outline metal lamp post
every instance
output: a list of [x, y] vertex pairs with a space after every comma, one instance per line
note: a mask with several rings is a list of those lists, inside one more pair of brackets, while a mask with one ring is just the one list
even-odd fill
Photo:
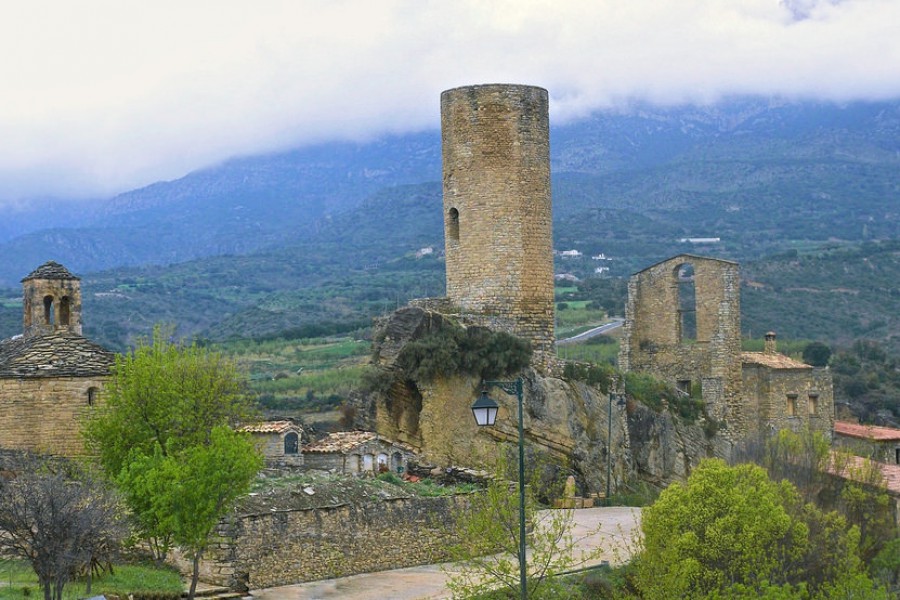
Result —
[[616, 403], [617, 407], [621, 407], [625, 405], [625, 401], [621, 394], [618, 393], [618, 386], [616, 382], [609, 391], [608, 396], [608, 428], [607, 445], [606, 492], [605, 504], [609, 507], [611, 496], [611, 458], [612, 436], [612, 407], [613, 397], [616, 396]]
[[492, 426], [495, 422], [499, 406], [497, 402], [488, 397], [487, 389], [492, 386], [498, 387], [508, 394], [516, 394], [518, 407], [518, 472], [519, 510], [519, 550], [518, 554], [520, 577], [520, 592], [521, 600], [527, 600], [527, 571], [525, 533], [525, 494], [524, 471], [524, 438], [523, 415], [523, 381], [521, 377], [513, 381], [483, 381], [484, 388], [480, 396], [471, 407], [478, 426]]

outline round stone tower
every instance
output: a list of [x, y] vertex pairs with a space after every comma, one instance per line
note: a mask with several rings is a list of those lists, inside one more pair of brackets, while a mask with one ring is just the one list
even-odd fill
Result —
[[62, 331], [67, 331], [82, 335], [80, 278], [76, 277], [58, 262], [49, 261], [36, 269], [22, 280], [23, 290], [24, 323], [23, 334], [27, 337]]
[[447, 295], [463, 312], [490, 315], [498, 318], [495, 324], [531, 341], [537, 353], [552, 353], [554, 340], [554, 308], [551, 195], [550, 185], [548, 92], [543, 88], [520, 85], [491, 84], [461, 87], [445, 91], [441, 96], [444, 225], [445, 229]]

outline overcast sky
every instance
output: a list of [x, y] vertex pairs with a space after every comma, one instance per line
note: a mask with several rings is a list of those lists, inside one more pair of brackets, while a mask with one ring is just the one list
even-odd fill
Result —
[[900, 98], [900, 1], [896, 0], [470, 0], [247, 0], [111, 0], [5, 1], [0, 9], [0, 178], [0, 203], [36, 196], [106, 196], [163, 179], [172, 179], [235, 155], [282, 149], [329, 139], [365, 139], [385, 133], [438, 128], [440, 91], [460, 85], [497, 82], [534, 84], [548, 88], [555, 124], [636, 100], [665, 104], [714, 101], [726, 94], [757, 94], [840, 101]]

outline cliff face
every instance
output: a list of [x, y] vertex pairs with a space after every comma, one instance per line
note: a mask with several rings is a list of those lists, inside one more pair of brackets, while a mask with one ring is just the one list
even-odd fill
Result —
[[[630, 399], [621, 406], [605, 392], [581, 382], [545, 375], [530, 367], [505, 379], [522, 376], [524, 383], [523, 418], [526, 442], [531, 450], [546, 452], [575, 473], [584, 494], [606, 490], [607, 452], [611, 452], [611, 488], [613, 493], [629, 481], [640, 479], [659, 486], [684, 477], [704, 457], [724, 454], [725, 449], [714, 437], [710, 440], [700, 425], [683, 423], [667, 412], [658, 413]], [[517, 400], [497, 388], [488, 391], [501, 406], [495, 427], [477, 427], [469, 408], [481, 390], [479, 376], [462, 373], [421, 382], [409, 379], [396, 363], [404, 345], [448, 325], [448, 317], [421, 308], [407, 307], [397, 311], [379, 323], [374, 350], [374, 364], [381, 372], [383, 385], [369, 396], [364, 414], [379, 434], [412, 445], [429, 461], [439, 465], [484, 463], [497, 453], [497, 441], [517, 442]]]

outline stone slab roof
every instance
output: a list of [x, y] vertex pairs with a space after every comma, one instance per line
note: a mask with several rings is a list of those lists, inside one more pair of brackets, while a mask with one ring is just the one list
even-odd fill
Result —
[[754, 364], [776, 369], [812, 369], [811, 366], [779, 353], [751, 352], [741, 352], [742, 363], [747, 364]]
[[278, 421], [268, 421], [257, 423], [248, 424], [240, 427], [239, 431], [251, 433], [270, 434], [281, 434], [290, 431], [300, 431], [300, 427], [292, 421], [284, 420]]
[[879, 441], [900, 441], [900, 429], [857, 424], [843, 421], [835, 421], [834, 426], [834, 432], [838, 434], [861, 439]]
[[20, 336], [0, 341], [0, 378], [87, 377], [108, 375], [114, 362], [114, 354], [80, 335], [70, 332], [58, 332], [38, 336], [24, 337]]
[[34, 270], [29, 275], [22, 279], [22, 282], [33, 279], [53, 279], [76, 280], [80, 280], [80, 278], [75, 276], [62, 265], [54, 261], [48, 261]]

